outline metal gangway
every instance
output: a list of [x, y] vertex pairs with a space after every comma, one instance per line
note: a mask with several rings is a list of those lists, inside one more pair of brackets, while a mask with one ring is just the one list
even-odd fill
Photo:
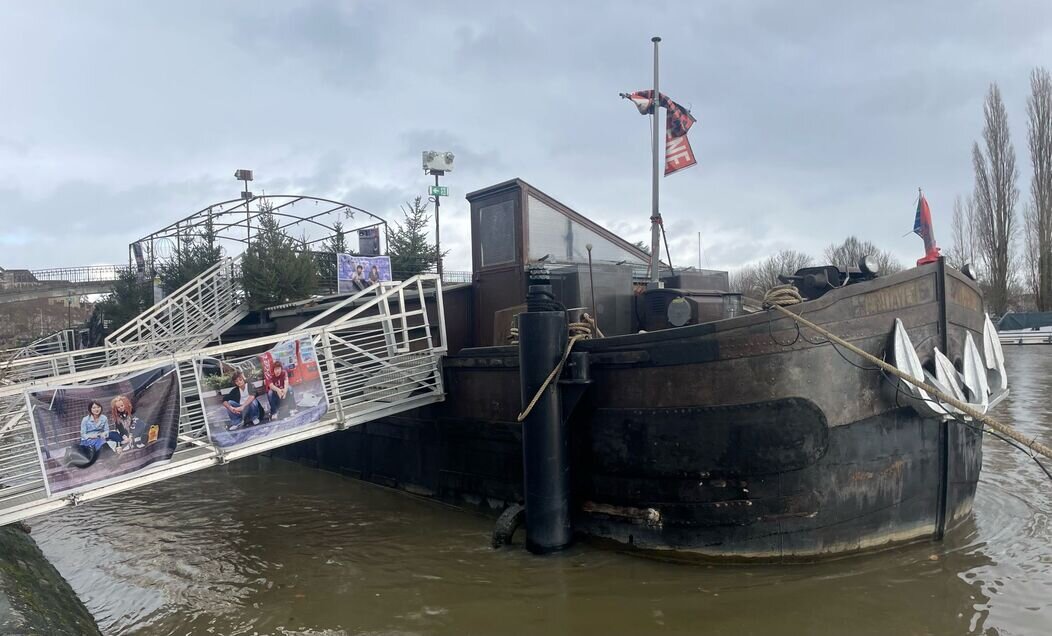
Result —
[[22, 347], [0, 351], [0, 362], [43, 356], [71, 351], [77, 348], [77, 331], [70, 329], [63, 329], [43, 336]]
[[244, 291], [240, 283], [240, 256], [221, 260], [127, 323], [106, 338], [104, 346], [79, 350], [55, 341], [57, 335], [42, 342], [43, 347], [35, 347], [22, 355], [0, 358], [0, 386], [84, 371], [201, 348], [220, 340], [222, 334], [248, 314]]
[[118, 362], [127, 362], [187, 350], [198, 349], [220, 339], [222, 333], [233, 326], [248, 314], [244, 291], [240, 283], [240, 256], [225, 258], [186, 283], [156, 304], [106, 337], [104, 347], [112, 352]]
[[[441, 360], [447, 349], [441, 281], [434, 275], [421, 275], [402, 282], [384, 282], [359, 292], [291, 332], [240, 342], [190, 350], [175, 349], [163, 355], [141, 358], [133, 354], [140, 342], [58, 354], [15, 362], [40, 364], [33, 373], [8, 374], [8, 384], [0, 384], [0, 525], [115, 494], [444, 400]], [[55, 458], [78, 446], [82, 434], [68, 423], [61, 434], [40, 424], [30, 412], [31, 399], [60, 387], [72, 390], [114, 385], [161, 366], [178, 387], [178, 425], [170, 458], [129, 473], [59, 491], [48, 480], [56, 471], [73, 470]], [[316, 363], [317, 377], [324, 389], [324, 415], [306, 424], [232, 445], [221, 445], [215, 425], [218, 393], [210, 388], [231, 369], [239, 369], [268, 350], [295, 341], [310, 344]], [[71, 414], [78, 423], [81, 414]]]

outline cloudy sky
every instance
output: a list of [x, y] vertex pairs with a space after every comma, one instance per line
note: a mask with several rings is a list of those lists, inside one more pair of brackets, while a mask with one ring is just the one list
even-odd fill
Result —
[[518, 176], [632, 240], [646, 239], [650, 203], [648, 123], [617, 94], [651, 85], [651, 35], [662, 35], [662, 91], [691, 109], [698, 121], [690, 135], [700, 165], [662, 180], [662, 204], [675, 264], [697, 262], [697, 232], [702, 233], [705, 267], [733, 268], [787, 246], [818, 255], [825, 245], [853, 233], [892, 251], [905, 262], [922, 255], [921, 239], [910, 235], [917, 187], [923, 186], [933, 209], [937, 237], [948, 237], [953, 198], [971, 190], [970, 147], [982, 128], [982, 100], [991, 81], [1001, 85], [1019, 158], [1021, 192], [1030, 182], [1024, 123], [1029, 71], [1052, 60], [1052, 3], [999, 1], [841, 3], [808, 1], [586, 2], [74, 2], [0, 0], [0, 266], [32, 268], [127, 261], [127, 243], [216, 201], [237, 197], [236, 167], [256, 170], [255, 191], [307, 194], [346, 201], [392, 220], [400, 219], [399, 204], [425, 191], [429, 182], [420, 169], [420, 150], [450, 150], [456, 154], [456, 170], [445, 179], [451, 195], [443, 207], [443, 246], [452, 250], [446, 269], [469, 269], [466, 192]]

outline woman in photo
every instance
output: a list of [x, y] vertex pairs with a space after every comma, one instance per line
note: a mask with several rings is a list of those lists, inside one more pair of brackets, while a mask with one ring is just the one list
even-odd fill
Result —
[[282, 402], [288, 395], [291, 389], [288, 385], [287, 381], [288, 377], [284, 370], [283, 364], [279, 360], [275, 360], [272, 365], [270, 378], [264, 380], [265, 389], [270, 408], [269, 412], [271, 421], [277, 419], [278, 410]]
[[92, 400], [89, 406], [89, 412], [81, 421], [80, 430], [81, 434], [80, 445], [87, 448], [97, 451], [107, 442], [112, 435], [117, 435], [109, 430], [109, 422], [107, 416], [103, 414], [103, 407], [98, 401]]
[[131, 399], [127, 396], [119, 395], [111, 400], [111, 421], [114, 427], [123, 437], [126, 447], [135, 448], [142, 448], [146, 446], [148, 428], [145, 423], [133, 415], [134, 409]]
[[378, 268], [376, 265], [372, 265], [369, 274], [369, 281], [370, 285], [374, 285], [380, 283], [380, 276]]

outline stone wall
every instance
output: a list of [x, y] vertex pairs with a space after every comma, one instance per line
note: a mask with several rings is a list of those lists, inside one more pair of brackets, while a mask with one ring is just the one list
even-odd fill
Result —
[[7, 635], [40, 634], [98, 635], [100, 632], [92, 617], [70, 586], [43, 554], [27, 532], [18, 525], [0, 527], [0, 633]]

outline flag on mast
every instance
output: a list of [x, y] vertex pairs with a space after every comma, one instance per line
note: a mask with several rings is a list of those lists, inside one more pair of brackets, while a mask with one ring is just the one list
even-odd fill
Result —
[[[666, 125], [665, 176], [697, 164], [696, 160], [688, 139], [687, 134], [696, 120], [687, 109], [672, 100], [665, 95], [661, 93], [659, 106], [667, 109]], [[642, 90], [631, 93], [621, 93], [622, 97], [629, 99], [635, 104], [640, 113], [645, 115], [653, 113], [653, 90]]]
[[940, 249], [936, 244], [930, 210], [927, 200], [919, 189], [919, 197], [917, 207], [913, 232], [923, 239], [925, 250], [925, 256], [917, 261], [917, 266], [938, 261]]

